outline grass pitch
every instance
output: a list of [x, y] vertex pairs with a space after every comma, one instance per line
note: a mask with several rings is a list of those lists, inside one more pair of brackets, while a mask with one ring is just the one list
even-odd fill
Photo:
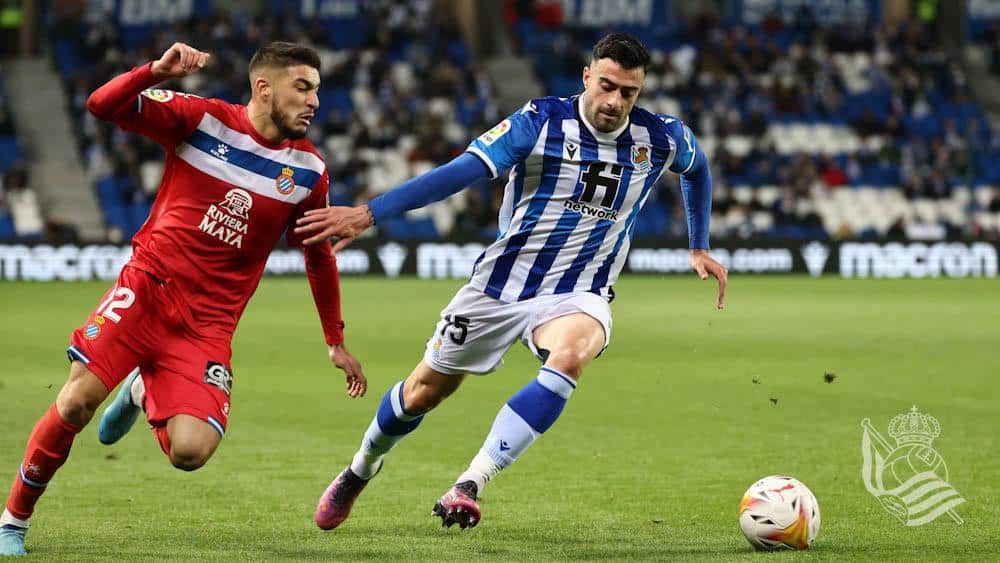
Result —
[[[429, 510], [478, 449], [500, 405], [537, 372], [537, 364], [520, 344], [510, 351], [505, 368], [485, 378], [472, 378], [389, 456], [385, 470], [362, 495], [350, 520], [333, 533], [323, 533], [310, 522], [315, 502], [327, 484], [349, 460], [385, 388], [405, 376], [418, 360], [439, 312], [462, 282], [349, 279], [343, 285], [349, 346], [362, 361], [371, 386], [367, 398], [347, 399], [342, 374], [329, 364], [305, 279], [265, 279], [244, 318], [234, 343], [234, 405], [228, 433], [215, 457], [201, 470], [188, 474], [171, 468], [143, 424], [112, 448], [98, 444], [95, 420], [76, 441], [72, 455], [40, 502], [26, 543], [32, 557], [47, 560], [418, 560], [441, 559], [553, 560], [614, 559], [755, 560], [759, 558], [978, 561], [996, 558], [1000, 537], [1000, 459], [996, 434], [1000, 424], [999, 303], [996, 280], [851, 280], [792, 277], [733, 277], [728, 310], [714, 311], [714, 287], [695, 278], [628, 278], [618, 283], [612, 346], [588, 371], [559, 421], [525, 456], [488, 486], [481, 500], [485, 518], [474, 531], [442, 530]], [[97, 303], [107, 283], [0, 284], [0, 406], [0, 463], [3, 491], [14, 476], [31, 426], [55, 397], [67, 374], [64, 350], [70, 333]], [[939, 419], [943, 432], [933, 445], [947, 461], [951, 483], [968, 501], [956, 509], [966, 522], [959, 527], [945, 516], [923, 527], [907, 528], [884, 511], [861, 483], [861, 420], [867, 416], [884, 435], [890, 419], [914, 405]], [[758, 477], [783, 472], [803, 480], [819, 498], [823, 528], [811, 551], [781, 555], [755, 554], [738, 530], [736, 512], [741, 493]]]

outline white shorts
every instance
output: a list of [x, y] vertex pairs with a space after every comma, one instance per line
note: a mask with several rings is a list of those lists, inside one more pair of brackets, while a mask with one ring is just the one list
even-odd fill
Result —
[[450, 375], [466, 374], [488, 374], [503, 365], [503, 357], [516, 340], [520, 339], [536, 357], [543, 359], [533, 341], [533, 331], [539, 326], [558, 317], [581, 312], [595, 318], [604, 327], [605, 349], [610, 341], [612, 323], [609, 303], [603, 298], [593, 293], [581, 292], [541, 296], [514, 303], [501, 302], [467, 285], [461, 289], [443, 311], [434, 333], [427, 343], [424, 360], [435, 371]]

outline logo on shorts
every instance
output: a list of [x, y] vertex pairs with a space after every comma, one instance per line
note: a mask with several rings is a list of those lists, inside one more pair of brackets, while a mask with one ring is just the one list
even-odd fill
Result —
[[84, 336], [89, 340], [94, 340], [99, 336], [100, 332], [100, 326], [96, 323], [89, 323], [84, 329]]
[[231, 372], [221, 363], [212, 361], [208, 361], [206, 366], [204, 378], [204, 383], [216, 386], [229, 396], [231, 393], [233, 378]]
[[293, 178], [294, 174], [294, 170], [287, 166], [282, 169], [281, 175], [276, 178], [276, 188], [279, 193], [283, 195], [289, 195], [294, 191], [295, 183]]

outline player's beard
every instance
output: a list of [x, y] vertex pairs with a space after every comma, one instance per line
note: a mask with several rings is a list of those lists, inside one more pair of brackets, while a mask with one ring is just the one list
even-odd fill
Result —
[[624, 123], [624, 119], [620, 113], [615, 115], [615, 121], [610, 124], [606, 124], [602, 121], [600, 111], [600, 106], [598, 102], [585, 99], [586, 104], [583, 110], [588, 120], [594, 128], [603, 133], [610, 133], [615, 131]]
[[272, 101], [270, 115], [270, 117], [277, 128], [282, 137], [286, 139], [295, 140], [301, 139], [305, 137], [307, 133], [307, 129], [295, 129], [293, 125], [296, 118], [284, 112]]

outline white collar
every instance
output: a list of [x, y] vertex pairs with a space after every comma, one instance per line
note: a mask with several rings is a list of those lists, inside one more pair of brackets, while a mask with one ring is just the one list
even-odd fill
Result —
[[597, 130], [588, 120], [583, 109], [583, 104], [585, 93], [581, 93], [577, 100], [577, 112], [586, 127], [597, 140], [607, 142], [613, 142], [630, 126], [630, 118], [627, 116], [625, 121], [621, 127], [614, 131], [606, 133]]

